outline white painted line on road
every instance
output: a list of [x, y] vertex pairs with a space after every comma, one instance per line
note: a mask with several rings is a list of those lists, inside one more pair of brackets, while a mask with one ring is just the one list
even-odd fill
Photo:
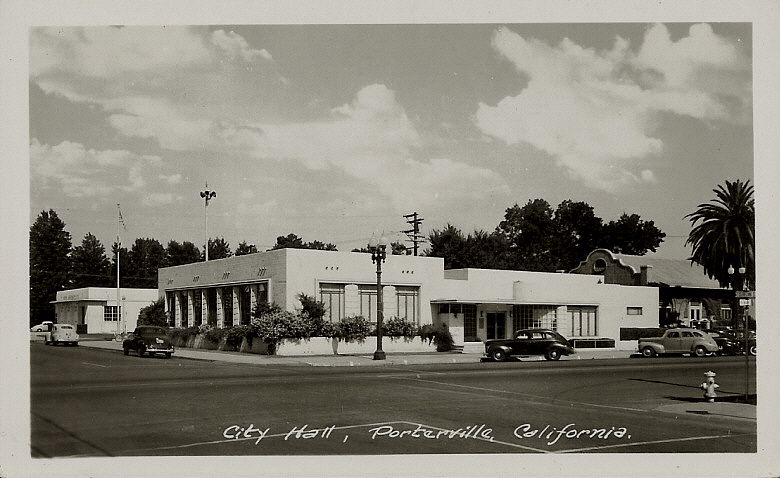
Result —
[[557, 453], [573, 453], [614, 448], [637, 446], [657, 444], [672, 443], [688, 441], [705, 440], [724, 438], [732, 438], [742, 436], [754, 436], [757, 434], [751, 433], [744, 433], [742, 434], [731, 434], [707, 436], [688, 437], [672, 439], [649, 441], [627, 443], [572, 449], [558, 451]]
[[[409, 380], [432, 383], [446, 386], [463, 388], [481, 391], [514, 395], [522, 396], [539, 399], [549, 403], [551, 398], [543, 396], [518, 392], [465, 385], [442, 382], [417, 378], [405, 377], [397, 377], [402, 380]], [[585, 402], [578, 402], [566, 400], [562, 400], [567, 403], [580, 405], [584, 405], [602, 408], [640, 412], [646, 413], [649, 410], [634, 408], [594, 404]]]
[[83, 364], [92, 365], [100, 367], [108, 368], [110, 366], [99, 364], [87, 362], [82, 362]]

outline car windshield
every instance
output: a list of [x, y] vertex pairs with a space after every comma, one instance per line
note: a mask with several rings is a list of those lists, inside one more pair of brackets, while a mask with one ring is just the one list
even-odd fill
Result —
[[164, 328], [160, 327], [140, 327], [136, 329], [136, 333], [140, 335], [166, 335], [168, 331]]

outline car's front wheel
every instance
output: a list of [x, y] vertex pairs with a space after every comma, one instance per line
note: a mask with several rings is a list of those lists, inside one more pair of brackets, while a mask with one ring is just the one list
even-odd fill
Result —
[[752, 345], [751, 347], [750, 345], [749, 351], [750, 355], [755, 356], [756, 356], [756, 345]]
[[505, 351], [501, 349], [494, 349], [491, 353], [491, 358], [492, 356], [493, 360], [501, 362], [501, 361], [505, 361], [507, 359], [507, 355]]
[[555, 361], [560, 359], [561, 355], [561, 354], [560, 350], [553, 348], [554, 349], [549, 349], [545, 355], [545, 359]]
[[125, 356], [129, 355], [129, 348], [127, 347], [123, 347], [123, 353]]
[[653, 348], [648, 346], [649, 347], [644, 347], [642, 350], [642, 355], [649, 358], [653, 357], [657, 354]]
[[696, 346], [694, 350], [694, 355], [697, 357], [705, 357], [707, 354], [707, 349], [703, 346]]
[[139, 357], [144, 357], [146, 353], [146, 347], [144, 346], [140, 346], [138, 349], [138, 353]]
[[165, 355], [166, 358], [169, 359], [170, 359], [172, 354], [170, 352], [166, 352]]

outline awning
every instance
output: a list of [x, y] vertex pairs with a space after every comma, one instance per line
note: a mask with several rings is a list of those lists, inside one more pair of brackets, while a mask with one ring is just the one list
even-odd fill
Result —
[[462, 299], [440, 298], [431, 300], [431, 304], [467, 304], [471, 305], [484, 304], [513, 305], [529, 305], [576, 306], [596, 306], [600, 305], [596, 303], [580, 302], [575, 301], [568, 303], [536, 301], [526, 301], [515, 299], [501, 299], [495, 298], [473, 299]]

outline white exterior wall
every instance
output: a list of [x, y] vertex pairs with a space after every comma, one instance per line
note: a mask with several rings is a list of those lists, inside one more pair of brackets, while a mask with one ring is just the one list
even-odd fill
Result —
[[[55, 311], [58, 323], [68, 323], [76, 326], [81, 323], [81, 312], [83, 307], [85, 311], [83, 323], [87, 324], [87, 333], [117, 333], [117, 321], [104, 321], [104, 306], [117, 306], [117, 291], [113, 288], [94, 288], [90, 287], [57, 292], [55, 304]], [[120, 326], [120, 332], [131, 331], [136, 327], [140, 310], [158, 300], [158, 291], [154, 289], [139, 289], [121, 288], [120, 293], [120, 304], [122, 308], [122, 322]]]
[[[430, 301], [457, 301], [477, 304], [477, 336], [485, 340], [485, 316], [491, 312], [504, 313], [506, 334], [512, 333], [512, 310], [514, 304], [536, 304], [558, 306], [558, 327], [563, 333], [571, 328], [566, 305], [597, 307], [598, 336], [618, 340], [620, 327], [658, 327], [658, 288], [636, 287], [603, 284], [603, 277], [590, 275], [477, 269], [445, 270], [443, 258], [388, 255], [382, 266], [383, 301], [386, 319], [396, 315], [396, 286], [419, 287], [420, 324], [443, 322], [447, 324], [457, 344], [464, 339], [464, 314], [438, 314], [438, 306]], [[263, 283], [267, 283], [269, 300], [290, 311], [301, 307], [296, 295], [303, 293], [319, 299], [320, 283], [345, 284], [345, 315], [358, 314], [360, 305], [358, 285], [376, 285], [376, 265], [372, 263], [370, 254], [360, 253], [293, 249], [284, 249], [267, 252], [159, 269], [159, 292], [162, 297], [168, 292]], [[644, 315], [627, 315], [627, 307], [642, 307]], [[218, 323], [222, 315], [221, 296], [217, 293]], [[234, 313], [239, 312], [234, 303]]]

